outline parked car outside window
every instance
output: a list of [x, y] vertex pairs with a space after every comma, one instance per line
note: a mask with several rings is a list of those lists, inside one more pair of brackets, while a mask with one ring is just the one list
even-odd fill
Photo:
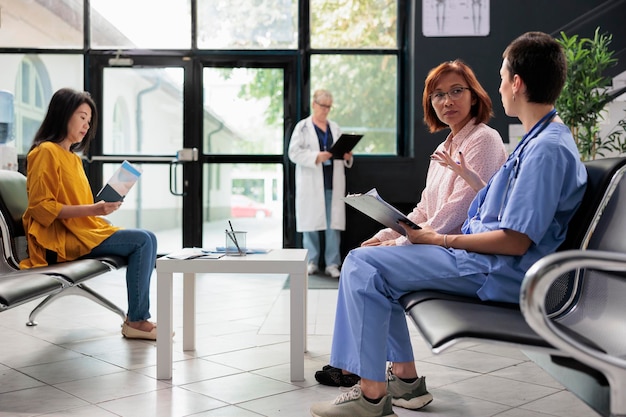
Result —
[[262, 218], [271, 217], [272, 213], [271, 209], [265, 205], [254, 200], [244, 195], [236, 195], [231, 195], [231, 217], [249, 217]]

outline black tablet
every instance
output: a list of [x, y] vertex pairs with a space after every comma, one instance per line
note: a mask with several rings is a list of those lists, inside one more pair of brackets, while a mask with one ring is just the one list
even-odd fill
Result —
[[333, 159], [343, 159], [343, 155], [351, 151], [361, 139], [364, 136], [361, 134], [349, 134], [343, 133], [339, 138], [333, 145], [329, 150], [333, 155]]

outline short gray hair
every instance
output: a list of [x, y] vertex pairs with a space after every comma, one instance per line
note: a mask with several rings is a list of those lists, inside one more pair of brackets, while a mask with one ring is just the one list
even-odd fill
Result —
[[332, 94], [330, 91], [323, 89], [319, 89], [314, 91], [313, 97], [313, 101], [317, 102], [320, 99], [326, 98], [331, 100], [332, 102], [333, 98]]

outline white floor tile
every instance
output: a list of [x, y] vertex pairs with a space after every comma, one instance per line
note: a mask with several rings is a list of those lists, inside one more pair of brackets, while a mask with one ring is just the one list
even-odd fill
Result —
[[[308, 416], [312, 402], [333, 400], [340, 393], [338, 388], [318, 385], [313, 376], [316, 370], [329, 363], [337, 295], [337, 290], [309, 290], [307, 302], [307, 351], [305, 355], [305, 381], [291, 383], [289, 361], [289, 292], [283, 288], [287, 276], [273, 275], [224, 275], [201, 275], [197, 280], [197, 318], [196, 351], [182, 351], [182, 276], [174, 278], [174, 352], [173, 379], [166, 381], [156, 380], [156, 348], [154, 342], [125, 340], [120, 333], [120, 317], [83, 297], [63, 297], [41, 312], [36, 327], [25, 327], [28, 316], [37, 303], [29, 303], [0, 314], [0, 326], [5, 342], [0, 350], [0, 417], [11, 416], [99, 417], [148, 415], [161, 417], [178, 416], [211, 417]], [[409, 323], [418, 373], [426, 376], [428, 388], [436, 399], [421, 413], [433, 417], [477, 417], [488, 416], [511, 417], [590, 417], [596, 414], [516, 349], [472, 342], [460, 343], [437, 355], [432, 353], [413, 325]], [[89, 282], [92, 288], [125, 308], [126, 292], [123, 274], [115, 273]], [[398, 417], [417, 417], [416, 412], [395, 407]], [[152, 281], [152, 300], [156, 300], [155, 280]]]

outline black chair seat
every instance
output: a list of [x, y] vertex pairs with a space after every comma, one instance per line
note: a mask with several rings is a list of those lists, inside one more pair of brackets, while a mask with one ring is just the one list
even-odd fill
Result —
[[547, 342], [533, 331], [524, 319], [517, 304], [483, 302], [478, 299], [428, 291], [421, 291], [407, 294], [400, 299], [400, 303], [410, 316], [424, 338], [435, 352], [446, 348], [448, 344], [464, 339], [484, 339], [541, 348], [553, 348]]
[[100, 256], [92, 258], [86, 258], [89, 259], [95, 259], [103, 263], [108, 265], [112, 269], [120, 269], [126, 267], [128, 263], [126, 258], [121, 256], [113, 255], [107, 255], [105, 256]]
[[65, 287], [60, 280], [48, 275], [36, 273], [11, 273], [2, 276], [0, 279], [0, 303], [4, 309], [10, 308], [33, 299], [60, 291]]
[[102, 274], [110, 271], [110, 269], [107, 265], [96, 259], [82, 259], [74, 261], [61, 263], [52, 265], [30, 269], [30, 271], [36, 272], [42, 274], [59, 276], [73, 285], [75, 285]]

